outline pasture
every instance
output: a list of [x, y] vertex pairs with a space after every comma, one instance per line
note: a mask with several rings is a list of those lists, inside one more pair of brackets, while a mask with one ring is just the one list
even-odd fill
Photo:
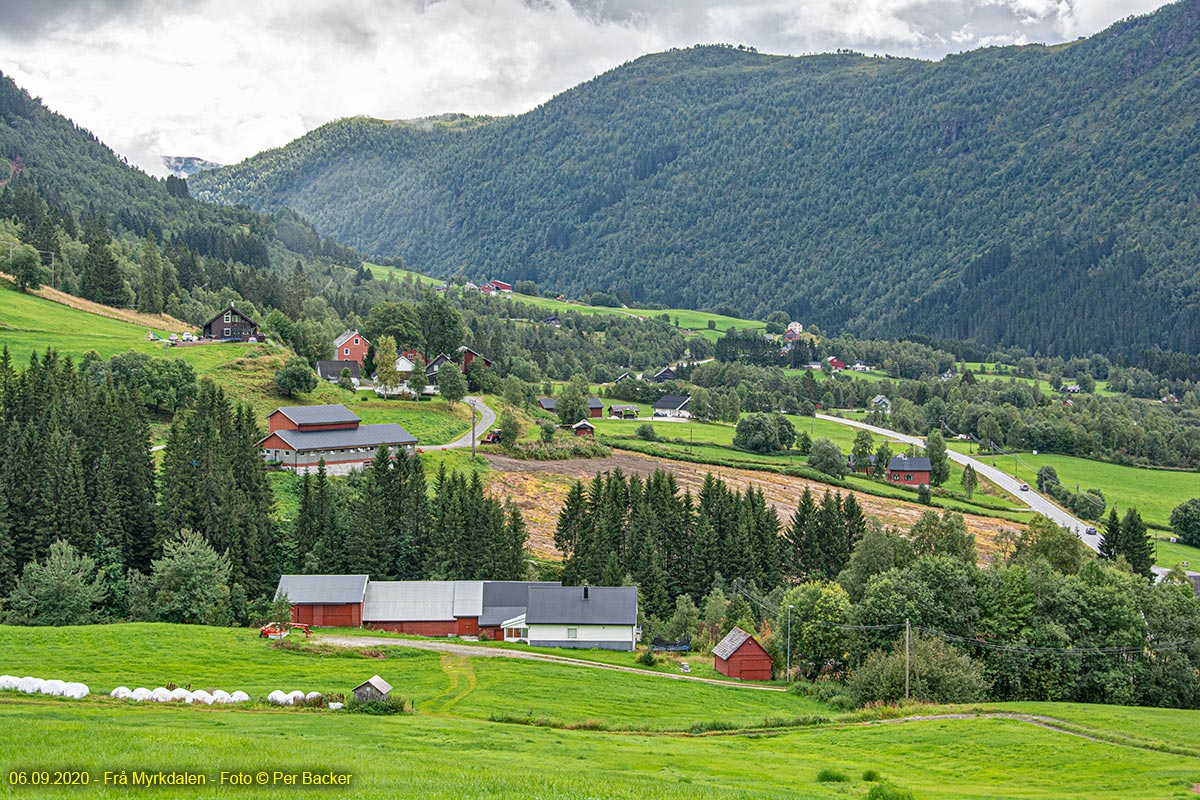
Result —
[[[102, 787], [104, 770], [177, 770], [204, 774], [210, 783], [185, 790], [188, 797], [261, 797], [279, 795], [279, 785], [221, 786], [219, 772], [348, 772], [350, 787], [291, 787], [287, 796], [378, 798], [775, 798], [1054, 798], [1125, 799], [1187, 797], [1200, 776], [1199, 712], [1044, 704], [994, 704], [977, 708], [916, 706], [905, 711], [839, 712], [795, 694], [751, 691], [563, 665], [481, 658], [459, 659], [396, 648], [329, 654], [318, 648], [278, 649], [249, 631], [141, 624], [43, 630], [0, 627], [1, 672], [83, 679], [95, 693], [83, 701], [0, 692], [0, 778], [7, 794], [37, 796], [182, 797], [178, 787]], [[376, 672], [417, 703], [414, 715], [376, 717], [324, 710], [139, 704], [96, 696], [117, 685], [158, 685], [166, 681], [244, 689], [258, 698], [275, 688], [344, 692]], [[88, 771], [91, 787], [10, 786], [10, 771], [72, 769]], [[979, 713], [1045, 715], [1050, 727]], [[697, 721], [699, 730], [726, 727], [732, 730], [698, 735], [689, 732]], [[917, 718], [883, 723], [902, 714]]]

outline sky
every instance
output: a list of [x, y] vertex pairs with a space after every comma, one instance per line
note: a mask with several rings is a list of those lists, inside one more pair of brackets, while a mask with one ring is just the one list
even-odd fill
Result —
[[331, 120], [356, 115], [405, 120], [447, 112], [502, 115], [523, 112], [600, 73], [646, 53], [701, 43], [746, 44], [763, 52], [799, 55], [843, 49], [932, 59], [989, 45], [1062, 42], [1094, 33], [1125, 17], [1150, 12], [1164, 0], [0, 0], [0, 69], [53, 109], [93, 132], [132, 163], [157, 176], [166, 174], [161, 155], [196, 156], [227, 164], [286, 143]]

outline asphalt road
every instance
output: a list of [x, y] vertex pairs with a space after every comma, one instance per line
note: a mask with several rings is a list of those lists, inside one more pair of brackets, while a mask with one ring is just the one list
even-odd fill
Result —
[[[485, 404], [480, 397], [468, 396], [463, 398], [464, 402], [475, 407], [479, 411], [480, 416], [475, 425], [475, 442], [481, 445], [483, 437], [491, 427], [495, 424], [497, 417], [496, 413]], [[431, 446], [423, 446], [419, 449], [424, 451], [469, 448], [472, 442], [472, 434], [470, 430], [458, 439], [447, 444]]]

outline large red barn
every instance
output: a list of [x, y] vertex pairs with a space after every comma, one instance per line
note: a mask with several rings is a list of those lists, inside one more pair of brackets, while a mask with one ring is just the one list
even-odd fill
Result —
[[730, 677], [745, 680], [770, 681], [772, 676], [773, 660], [769, 653], [747, 632], [735, 626], [713, 649], [714, 666], [717, 671]]
[[276, 597], [286, 594], [292, 606], [292, 621], [318, 627], [359, 627], [362, 623], [362, 610], [368, 579], [368, 575], [283, 575], [279, 580]]

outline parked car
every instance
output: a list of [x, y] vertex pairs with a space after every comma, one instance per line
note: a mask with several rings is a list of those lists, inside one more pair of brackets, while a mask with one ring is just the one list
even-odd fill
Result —
[[170, 342], [175, 343], [179, 340], [179, 338], [177, 334], [170, 334], [168, 338]]
[[1088, 527], [1084, 530], [1086, 535], [1097, 535], [1097, 530], [1093, 527]]
[[1021, 491], [1028, 491], [1029, 489], [1029, 485], [1025, 483], [1021, 483], [1019, 487], [1020, 492]]
[[247, 339], [248, 343], [257, 343], [257, 338], [252, 336]]
[[189, 342], [194, 340], [193, 334], [189, 332], [182, 333], [182, 341]]

